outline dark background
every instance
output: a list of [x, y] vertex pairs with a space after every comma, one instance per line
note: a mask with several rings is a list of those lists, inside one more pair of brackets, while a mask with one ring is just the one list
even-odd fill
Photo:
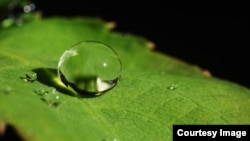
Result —
[[144, 37], [152, 41], [156, 44], [156, 50], [180, 59], [192, 64], [200, 66], [201, 68], [209, 70], [213, 76], [221, 78], [235, 82], [250, 88], [249, 52], [247, 49], [250, 45], [249, 41], [250, 33], [249, 15], [229, 14], [223, 14], [217, 13], [215, 14], [195, 12], [195, 14], [171, 9], [171, 4], [164, 2], [155, 1], [145, 2], [138, 4], [134, 2], [112, 1], [98, 1], [84, 0], [80, 2], [76, 0], [64, 1], [33, 0], [33, 2], [37, 5], [37, 9], [42, 11], [44, 17], [55, 16], [57, 15], [70, 17], [79, 16], [84, 16], [99, 17], [107, 21], [114, 21], [118, 24], [115, 30], [128, 33], [136, 34]]

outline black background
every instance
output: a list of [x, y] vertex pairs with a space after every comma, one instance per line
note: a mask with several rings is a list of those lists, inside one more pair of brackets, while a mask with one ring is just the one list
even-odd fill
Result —
[[127, 33], [137, 34], [146, 38], [152, 41], [156, 44], [156, 50], [180, 59], [192, 64], [200, 66], [201, 68], [209, 70], [213, 76], [232, 81], [250, 88], [249, 71], [249, 52], [247, 49], [250, 45], [249, 40], [250, 34], [249, 15], [235, 14], [223, 14], [215, 12], [213, 14], [206, 12], [205, 14], [198, 11], [191, 13], [184, 11], [175, 10], [171, 9], [171, 4], [166, 2], [152, 1], [136, 4], [136, 2], [126, 1], [94, 1], [88, 0], [78, 1], [76, 0], [66, 1], [33, 0], [36, 5], [38, 10], [42, 11], [44, 17], [57, 16], [55, 15], [70, 17], [79, 16], [98, 17], [107, 21], [114, 21], [118, 24], [115, 30]]

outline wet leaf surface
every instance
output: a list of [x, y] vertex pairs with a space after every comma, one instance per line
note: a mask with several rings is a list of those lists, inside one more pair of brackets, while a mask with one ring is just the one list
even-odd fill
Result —
[[[56, 18], [40, 19], [26, 24], [20, 27], [12, 27], [0, 29], [0, 122], [11, 125], [20, 136], [25, 140], [39, 141], [50, 140], [73, 140], [77, 141], [88, 140], [94, 141], [95, 140], [115, 141], [126, 140], [171, 140], [172, 136], [172, 124], [250, 124], [250, 93], [249, 89], [228, 81], [222, 80], [216, 78], [204, 76], [202, 72], [198, 67], [187, 64], [166, 55], [151, 50], [147, 47], [149, 42], [143, 38], [128, 34], [110, 31], [106, 23], [97, 19], [79, 18], [65, 19], [67, 18]], [[61, 54], [72, 45], [80, 41], [85, 41], [92, 40], [104, 42], [114, 48], [121, 58], [123, 71], [122, 69], [121, 79], [115, 88], [98, 97], [89, 97], [77, 94], [71, 90], [63, 86], [57, 78], [56, 69]], [[35, 77], [29, 75], [36, 73]]]

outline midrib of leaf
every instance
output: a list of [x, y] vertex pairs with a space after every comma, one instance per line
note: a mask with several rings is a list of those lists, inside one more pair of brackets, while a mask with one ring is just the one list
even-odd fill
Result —
[[[4, 49], [0, 48], [0, 55], [2, 55], [8, 58], [14, 59], [23, 63], [25, 63], [21, 65], [29, 65], [34, 67], [38, 67], [38, 66], [40, 67], [45, 66], [47, 65], [44, 65], [40, 62], [33, 59], [30, 59], [23, 56], [19, 54], [9, 51], [8, 51]], [[13, 67], [15, 67], [14, 65]]]

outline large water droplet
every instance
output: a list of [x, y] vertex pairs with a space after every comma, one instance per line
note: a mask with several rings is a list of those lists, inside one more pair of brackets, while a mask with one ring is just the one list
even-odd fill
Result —
[[116, 85], [121, 74], [121, 63], [120, 59], [117, 54], [112, 48], [107, 45], [100, 42], [92, 41], [88, 41], [84, 42], [81, 42], [73, 46], [64, 52], [61, 57], [58, 64], [58, 74], [62, 82], [67, 86], [69, 86], [79, 93], [85, 94], [100, 95], [101, 93], [111, 89]]

